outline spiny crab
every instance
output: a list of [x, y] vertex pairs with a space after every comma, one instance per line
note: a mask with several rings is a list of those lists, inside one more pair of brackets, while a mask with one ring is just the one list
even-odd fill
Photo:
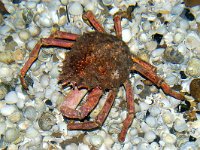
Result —
[[[48, 38], [42, 38], [35, 46], [31, 53], [29, 58], [21, 70], [21, 75], [20, 77], [22, 86], [27, 90], [27, 85], [25, 81], [25, 77], [26, 73], [35, 60], [37, 59], [41, 46], [54, 46], [66, 48], [71, 48], [71, 51], [67, 53], [63, 62], [62, 70], [58, 80], [64, 86], [72, 85], [73, 89], [66, 97], [64, 101], [60, 106], [60, 110], [63, 115], [68, 118], [83, 120], [84, 118], [88, 116], [98, 103], [105, 90], [108, 91], [108, 96], [102, 109], [93, 121], [75, 122], [68, 122], [68, 129], [73, 130], [85, 130], [94, 129], [102, 126], [113, 104], [119, 87], [123, 85], [126, 92], [127, 111], [128, 111], [126, 118], [123, 122], [122, 130], [119, 134], [118, 139], [121, 143], [125, 140], [126, 134], [133, 120], [135, 112], [134, 105], [134, 96], [130, 81], [129, 80], [129, 72], [134, 71], [138, 72], [160, 88], [162, 88], [165, 93], [179, 100], [185, 100], [183, 95], [172, 90], [163, 79], [157, 76], [155, 67], [130, 53], [129, 49], [125, 42], [122, 41], [122, 34], [121, 21], [122, 15], [119, 13], [114, 16], [114, 24], [116, 36], [111, 35], [106, 33], [105, 30], [95, 17], [91, 11], [84, 12], [83, 18], [88, 20], [97, 31], [89, 33], [84, 33], [83, 35], [79, 35], [58, 31], [54, 33]], [[84, 94], [83, 89], [87, 89], [88, 93], [86, 101], [77, 109], [78, 106]]]

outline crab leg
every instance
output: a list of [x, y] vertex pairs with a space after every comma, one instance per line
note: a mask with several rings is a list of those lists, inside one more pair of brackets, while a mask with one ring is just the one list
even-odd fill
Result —
[[86, 89], [82, 89], [80, 90], [76, 88], [76, 89], [70, 91], [65, 98], [65, 100], [61, 103], [60, 108], [60, 109], [62, 113], [69, 110], [66, 109], [70, 108], [68, 109], [75, 109], [78, 105], [84, 96], [86, 95], [87, 91]]
[[116, 91], [112, 91], [112, 89], [109, 93], [105, 103], [102, 109], [98, 115], [95, 119], [95, 121], [91, 121], [83, 122], [76, 123], [72, 122], [68, 123], [68, 129], [73, 130], [87, 130], [96, 128], [101, 126], [105, 120], [112, 106], [116, 96]]
[[121, 20], [121, 15], [119, 14], [117, 14], [115, 15], [113, 21], [114, 19], [114, 27], [116, 32], [116, 36], [121, 39], [122, 39], [122, 33]]
[[123, 122], [123, 126], [121, 132], [119, 134], [118, 139], [120, 142], [124, 142], [125, 138], [126, 135], [129, 128], [133, 121], [135, 110], [134, 101], [134, 97], [132, 96], [134, 96], [132, 88], [130, 81], [126, 81], [124, 84], [126, 92], [127, 106], [128, 113], [126, 118]]
[[60, 31], [56, 31], [52, 34], [51, 34], [49, 38], [54, 38], [63, 39], [72, 40], [76, 40], [79, 36], [80, 35], [69, 33], [64, 32]]
[[[67, 103], [69, 103], [67, 100], [65, 103], [61, 104], [60, 110], [64, 116], [68, 117], [69, 118], [83, 119], [92, 111], [99, 101], [100, 98], [103, 93], [103, 91], [97, 87], [93, 89], [89, 94], [85, 103], [77, 110], [74, 109], [77, 107], [68, 107], [71, 106]], [[76, 97], [72, 95], [73, 97], [72, 99], [70, 96], [70, 102], [74, 103], [73, 101], [77, 101], [77, 98]]]
[[26, 73], [31, 66], [38, 57], [38, 56], [41, 46], [55, 46], [68, 48], [72, 47], [73, 43], [74, 42], [58, 39], [48, 38], [44, 38], [42, 39], [36, 44], [34, 48], [30, 54], [30, 57], [29, 58], [21, 70], [21, 74], [20, 77], [21, 83], [24, 89], [27, 89], [28, 88], [24, 78], [26, 74]]
[[87, 12], [83, 14], [83, 19], [86, 20], [87, 19], [97, 31], [101, 32], [105, 32], [104, 28], [102, 26], [97, 20], [92, 12], [93, 11], [87, 11]]
[[131, 70], [135, 70], [137, 71], [147, 78], [153, 83], [157, 85], [157, 86], [162, 88], [164, 92], [165, 93], [177, 99], [181, 100], [185, 100], [185, 97], [181, 94], [172, 90], [169, 85], [165, 82], [164, 81], [162, 78], [158, 77], [156, 73], [147, 69], [142, 66], [138, 64], [134, 64], [134, 66], [132, 66]]
[[150, 64], [137, 57], [136, 58], [133, 54], [131, 57], [132, 61], [138, 64], [144, 68], [151, 71], [156, 72], [156, 69], [158, 69], [154, 66], [153, 66]]

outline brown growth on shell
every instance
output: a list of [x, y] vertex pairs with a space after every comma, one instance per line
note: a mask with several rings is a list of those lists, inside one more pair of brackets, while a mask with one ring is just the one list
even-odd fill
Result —
[[112, 89], [117, 88], [128, 79], [129, 72], [131, 63], [129, 49], [127, 45], [123, 41], [112, 35], [109, 35], [105, 33], [95, 32], [90, 33], [85, 33], [77, 39], [70, 52], [66, 53], [65, 59], [63, 62], [62, 72], [59, 77], [61, 83], [75, 83], [79, 88], [83, 87], [86, 88], [91, 89], [95, 87], [101, 87], [103, 90], [108, 89]]

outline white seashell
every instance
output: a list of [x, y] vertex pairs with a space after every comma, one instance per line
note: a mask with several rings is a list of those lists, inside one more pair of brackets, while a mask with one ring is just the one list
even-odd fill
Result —
[[198, 33], [192, 32], [188, 34], [185, 39], [185, 44], [187, 48], [191, 50], [194, 49], [198, 49], [200, 46], [200, 39], [198, 35], [196, 34]]
[[90, 137], [90, 141], [91, 145], [92, 145], [98, 148], [99, 147], [103, 144], [103, 138], [99, 135], [93, 135]]
[[10, 91], [5, 97], [5, 102], [8, 104], [13, 104], [17, 103], [18, 99], [18, 97], [15, 91]]
[[152, 116], [148, 116], [146, 119], [146, 121], [147, 125], [153, 128], [156, 128], [157, 124], [157, 119], [156, 121], [155, 117]]
[[194, 143], [196, 142], [189, 142], [189, 141], [181, 145], [180, 150], [198, 150], [198, 148], [196, 144]]
[[174, 6], [173, 5], [171, 12], [172, 15], [174, 15], [178, 16], [182, 13], [184, 9], [184, 5], [182, 4], [178, 4]]
[[187, 49], [185, 45], [186, 44], [180, 43], [177, 48], [177, 49], [182, 55], [186, 55], [187, 53]]
[[174, 129], [178, 132], [182, 132], [188, 129], [188, 127], [184, 119], [176, 119], [174, 123]]
[[12, 114], [16, 109], [17, 108], [13, 105], [4, 105], [4, 107], [2, 107], [0, 111], [3, 116], [8, 116]]
[[39, 17], [38, 21], [40, 26], [46, 27], [50, 27], [54, 24], [53, 23], [50, 16], [46, 13], [41, 13], [39, 16]]
[[63, 5], [67, 5], [69, 1], [70, 0], [60, 0]]
[[11, 14], [15, 12], [16, 10], [14, 6], [14, 4], [10, 3], [8, 4], [4, 4], [5, 9]]
[[119, 8], [117, 7], [111, 7], [113, 8], [109, 10], [109, 14], [113, 16], [115, 14], [119, 11]]
[[42, 75], [40, 78], [40, 83], [43, 88], [46, 88], [49, 84], [50, 79], [48, 75]]
[[171, 86], [176, 85], [178, 82], [179, 81], [178, 78], [175, 74], [168, 74], [165, 78], [165, 80], [164, 78], [165, 82]]
[[29, 127], [26, 131], [26, 132], [25, 136], [29, 138], [34, 138], [38, 136], [39, 134], [39, 132], [33, 127]]
[[149, 146], [149, 144], [144, 142], [140, 142], [137, 146], [137, 150], [148, 150]]
[[148, 34], [142, 33], [141, 33], [139, 38], [140, 42], [144, 42], [144, 43], [148, 41], [149, 39], [147, 35]]
[[150, 131], [151, 130], [149, 126], [144, 122], [141, 123], [141, 128], [142, 132], [146, 132], [145, 133]]
[[108, 5], [112, 5], [113, 4], [113, 0], [102, 0], [103, 4], [107, 6]]
[[72, 144], [66, 145], [65, 150], [78, 150], [78, 146], [74, 143], [70, 143]]
[[78, 148], [78, 150], [90, 150], [89, 146], [85, 144], [81, 143], [79, 143]]
[[183, 41], [184, 39], [185, 38], [183, 33], [176, 33], [174, 36], [174, 41], [175, 43], [179, 43]]
[[19, 130], [16, 128], [8, 128], [5, 133], [4, 141], [5, 140], [7, 142], [14, 142], [14, 141], [18, 139], [16, 138], [18, 138], [20, 134], [19, 135]]
[[12, 30], [11, 27], [7, 26], [9, 25], [3, 25], [5, 26], [0, 26], [0, 34], [5, 35], [6, 35]]
[[18, 125], [19, 129], [22, 130], [26, 130], [32, 123], [28, 120], [24, 120], [18, 123]]
[[6, 96], [7, 92], [7, 90], [5, 86], [1, 85], [0, 86], [0, 100], [1, 100]]
[[147, 111], [149, 109], [150, 105], [144, 102], [140, 102], [139, 104], [141, 112], [142, 111]]
[[168, 111], [164, 113], [163, 112], [162, 117], [163, 121], [167, 124], [169, 124], [173, 123], [174, 119], [174, 118], [173, 114], [169, 111]]
[[37, 2], [32, 1], [28, 1], [27, 3], [26, 1], [26, 6], [28, 9], [32, 9], [36, 8]]
[[156, 142], [152, 142], [150, 145], [150, 149], [155, 150], [160, 150], [160, 147], [158, 143]]
[[161, 137], [164, 142], [170, 144], [174, 144], [176, 141], [177, 137], [175, 135], [168, 133], [163, 133]]
[[39, 41], [32, 39], [31, 40], [27, 42], [26, 48], [29, 50], [33, 50], [33, 49], [37, 43]]
[[28, 29], [31, 35], [31, 36], [35, 37], [33, 36], [38, 36], [39, 35], [41, 31], [40, 27], [36, 26], [38, 25], [31, 24]]
[[22, 117], [22, 113], [20, 111], [16, 111], [14, 112], [10, 115], [8, 117], [9, 121], [14, 122], [12, 123], [16, 123], [20, 121]]
[[76, 15], [74, 16], [78, 15], [82, 15], [83, 11], [83, 8], [81, 4], [77, 1], [78, 2], [75, 1], [71, 3], [70, 2], [68, 9], [68, 10], [71, 15]]
[[104, 143], [107, 148], [111, 148], [114, 142], [113, 138], [109, 135], [107, 134], [107, 135], [104, 139], [103, 137], [104, 140], [104, 142], [103, 145]]
[[173, 144], [165, 144], [165, 147], [164, 145], [163, 150], [177, 150], [177, 147]]
[[148, 42], [147, 42], [145, 46], [146, 46], [146, 48], [148, 51], [152, 51], [156, 49], [157, 45], [157, 42], [155, 41], [150, 41]]
[[156, 134], [152, 131], [147, 131], [149, 132], [145, 132], [144, 136], [144, 140], [145, 139], [149, 142], [154, 142], [152, 141], [156, 138]]
[[187, 65], [186, 72], [187, 74], [193, 77], [197, 77], [200, 76], [200, 59], [195, 58], [191, 58], [188, 63]]
[[132, 142], [135, 146], [136, 145], [138, 144], [142, 141], [141, 137], [133, 137]]
[[5, 78], [9, 76], [12, 76], [13, 71], [9, 68], [7, 67], [2, 67], [0, 73], [0, 78]]
[[27, 117], [27, 119], [32, 121], [35, 120], [36, 116], [37, 118], [37, 113], [35, 108], [32, 106], [27, 106], [25, 109], [23, 114], [26, 119]]
[[156, 49], [151, 52], [151, 56], [154, 57], [159, 57], [164, 53], [165, 49], [163, 48], [159, 48], [157, 49]]
[[155, 117], [155, 116], [159, 115], [161, 111], [158, 106], [153, 106], [151, 107], [150, 107], [149, 111], [151, 115]]
[[25, 30], [21, 30], [23, 31], [20, 31], [18, 35], [19, 35], [20, 40], [25, 41], [27, 41], [30, 37], [30, 35], [29, 31]]
[[4, 135], [6, 130], [6, 123], [4, 122], [0, 122], [0, 135]]
[[149, 21], [148, 20], [146, 21], [142, 24], [142, 27], [144, 31], [149, 31], [151, 29], [151, 25]]
[[181, 19], [179, 25], [180, 23], [180, 28], [186, 30], [189, 28], [189, 22], [187, 20], [183, 19]]

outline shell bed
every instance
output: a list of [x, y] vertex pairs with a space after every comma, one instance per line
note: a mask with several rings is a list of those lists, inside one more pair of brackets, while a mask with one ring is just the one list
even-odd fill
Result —
[[[175, 150], [200, 149], [200, 136], [199, 103], [200, 97], [199, 93], [200, 57], [199, 45], [200, 41], [199, 29], [200, 17], [200, 8], [198, 4], [186, 6], [182, 0], [163, 1], [155, 0], [150, 1], [142, 0], [129, 1], [125, 0], [103, 0], [99, 1], [93, 0], [34, 0], [30, 1], [20, 0], [2, 0], [0, 4], [0, 69], [0, 148], [16, 150], [21, 149], [64, 149], [68, 150], [75, 149], [87, 150], [91, 149], [120, 150], [138, 149], [143, 150], [150, 149], [155, 150], [166, 149]], [[118, 67], [127, 61], [122, 55], [114, 54], [119, 51], [112, 51], [113, 58], [117, 57], [120, 64], [112, 64], [113, 61], [104, 60], [117, 68], [121, 68], [120, 73], [110, 71], [104, 76], [110, 80], [120, 77], [121, 82], [94, 82], [101, 79], [99, 75], [91, 76], [85, 76], [80, 81], [75, 72], [68, 74], [71, 70], [64, 72], [63, 67], [67, 57], [73, 58], [82, 54], [75, 55], [71, 48], [62, 48], [47, 46], [41, 46], [37, 59], [28, 70], [25, 79], [29, 90], [24, 90], [19, 79], [21, 69], [27, 61], [31, 52], [40, 39], [47, 38], [56, 31], [60, 31], [78, 35], [91, 36], [96, 29], [81, 16], [88, 11], [92, 11], [95, 17], [104, 28], [107, 36], [115, 41], [115, 25], [112, 17], [121, 12], [122, 41], [128, 48], [128, 55], [133, 55], [156, 67], [157, 73], [171, 88], [184, 94], [186, 101], [180, 101], [166, 94], [162, 90], [146, 80], [145, 76], [129, 70], [133, 60], [127, 62], [127, 68]], [[104, 91], [95, 109], [84, 120], [94, 121], [109, 96], [109, 89], [117, 88], [116, 96], [111, 109], [101, 127], [92, 131], [78, 130], [69, 130], [69, 124], [74, 123], [61, 114], [60, 107], [66, 97], [72, 93], [72, 87], [64, 85], [64, 90], [57, 79], [64, 73], [69, 75], [70, 80], [74, 80], [82, 86], [77, 98], [82, 100], [78, 109], [85, 103], [93, 88], [100, 84]], [[122, 131], [123, 123], [127, 115], [126, 92], [122, 85], [128, 78], [134, 93], [135, 115], [133, 121], [129, 127], [123, 143], [119, 142], [118, 135]], [[106, 47], [104, 52], [99, 52], [98, 57], [107, 55]], [[81, 63], [77, 57], [74, 63], [81, 68]], [[85, 47], [90, 46], [83, 41], [83, 52], [87, 53]], [[105, 38], [96, 41], [102, 44], [100, 40], [108, 42]], [[94, 68], [88, 68], [87, 74]]]

